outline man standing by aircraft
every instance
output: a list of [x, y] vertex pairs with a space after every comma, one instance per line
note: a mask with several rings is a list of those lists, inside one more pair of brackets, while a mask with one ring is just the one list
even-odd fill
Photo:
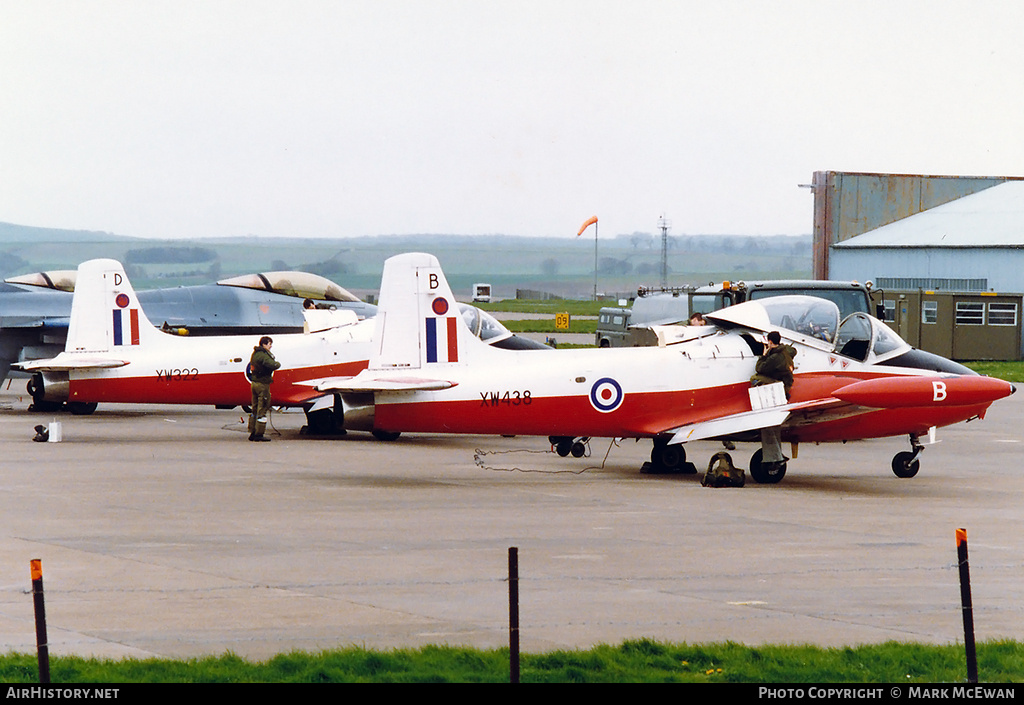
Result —
[[253, 351], [249, 364], [248, 369], [252, 393], [252, 402], [248, 429], [250, 433], [249, 440], [258, 442], [271, 441], [264, 434], [270, 407], [271, 396], [270, 391], [274, 370], [278, 369], [281, 365], [274, 357], [271, 351], [273, 340], [268, 336], [263, 336]]
[[[786, 399], [789, 399], [794, 378], [793, 374], [795, 367], [794, 359], [797, 353], [796, 349], [790, 345], [782, 345], [779, 331], [772, 331], [768, 333], [764, 354], [758, 360], [755, 367], [755, 374], [751, 380], [752, 386], [758, 386], [781, 382], [784, 387]], [[762, 444], [762, 464], [769, 468], [776, 467], [787, 460], [781, 449], [781, 429], [777, 427], [763, 428], [761, 432]]]

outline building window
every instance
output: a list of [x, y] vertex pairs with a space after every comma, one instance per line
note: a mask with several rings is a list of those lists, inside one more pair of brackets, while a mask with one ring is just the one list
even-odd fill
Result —
[[968, 302], [962, 301], [956, 303], [955, 316], [955, 323], [958, 325], [984, 325], [984, 302]]
[[885, 322], [894, 323], [896, 320], [895, 314], [896, 308], [896, 301], [887, 299], [883, 300], [883, 316], [882, 320]]
[[922, 317], [921, 322], [924, 324], [933, 324], [937, 323], [937, 319], [938, 301], [924, 301], [922, 305]]
[[992, 302], [988, 304], [988, 319], [989, 325], [998, 326], [1015, 326], [1017, 323], [1017, 303], [1002, 303]]

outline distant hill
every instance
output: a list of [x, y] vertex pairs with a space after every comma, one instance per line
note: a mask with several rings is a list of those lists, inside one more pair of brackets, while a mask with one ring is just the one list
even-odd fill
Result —
[[139, 240], [126, 236], [122, 236], [106, 232], [33, 227], [8, 223], [0, 222], [0, 246], [12, 243], [66, 242], [70, 237], [82, 242], [108, 242], [114, 240]]
[[[400, 252], [421, 251], [437, 255], [458, 297], [469, 297], [474, 282], [489, 282], [500, 298], [514, 297], [516, 289], [532, 289], [570, 298], [590, 298], [594, 287], [595, 254], [593, 238], [538, 238], [499, 234], [474, 236], [425, 234], [367, 236], [341, 239], [239, 237], [186, 240], [156, 240], [89, 231], [60, 230], [0, 223], [0, 277], [45, 270], [76, 268], [80, 262], [97, 257], [107, 257], [133, 264], [129, 271], [137, 288], [205, 283], [249, 272], [296, 269], [322, 274], [357, 294], [377, 291], [384, 260]], [[699, 284], [726, 279], [810, 278], [811, 274], [811, 236], [679, 235], [668, 238], [669, 285]], [[639, 285], [659, 286], [661, 269], [661, 234], [633, 233], [598, 240], [597, 290], [613, 297], [634, 292]], [[139, 257], [139, 252], [160, 252], [160, 257]]]

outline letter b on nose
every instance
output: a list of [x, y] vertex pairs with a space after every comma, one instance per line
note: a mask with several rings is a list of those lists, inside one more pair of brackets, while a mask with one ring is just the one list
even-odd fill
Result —
[[947, 397], [946, 384], [940, 381], [932, 381], [933, 391], [933, 402], [941, 402]]

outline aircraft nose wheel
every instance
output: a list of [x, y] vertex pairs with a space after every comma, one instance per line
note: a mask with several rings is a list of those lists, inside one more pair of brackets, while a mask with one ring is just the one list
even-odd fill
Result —
[[920, 468], [920, 460], [916, 457], [917, 453], [908, 451], [903, 451], [898, 453], [893, 457], [891, 465], [892, 470], [897, 477], [902, 478], [912, 478], [917, 474]]
[[924, 447], [920, 442], [917, 435], [911, 434], [910, 439], [912, 451], [905, 451], [897, 453], [893, 458], [891, 464], [892, 470], [897, 477], [902, 478], [912, 478], [917, 474], [920, 468], [920, 461], [917, 457]]

